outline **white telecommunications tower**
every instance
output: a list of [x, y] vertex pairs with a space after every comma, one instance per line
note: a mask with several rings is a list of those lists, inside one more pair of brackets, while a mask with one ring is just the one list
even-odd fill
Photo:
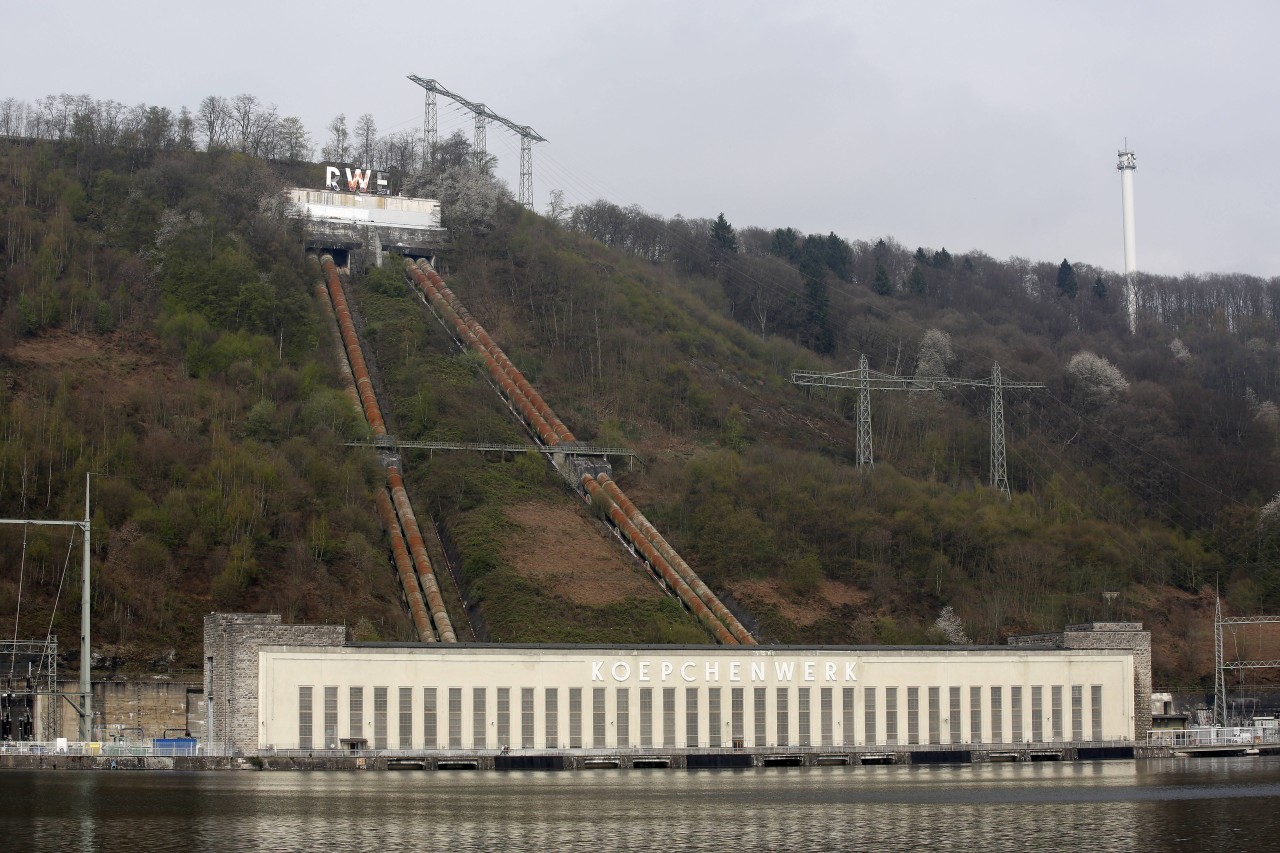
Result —
[[1124, 253], [1128, 318], [1130, 333], [1136, 332], [1136, 283], [1135, 279], [1137, 271], [1136, 252], [1136, 231], [1133, 194], [1133, 176], [1136, 169], [1136, 156], [1132, 150], [1120, 150], [1118, 154], [1117, 169], [1121, 172], [1122, 186]]

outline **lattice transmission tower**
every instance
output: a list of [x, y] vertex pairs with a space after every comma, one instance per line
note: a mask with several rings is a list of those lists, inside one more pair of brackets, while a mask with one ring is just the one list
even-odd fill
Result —
[[1280, 623], [1280, 616], [1270, 616], [1222, 617], [1220, 597], [1215, 602], [1214, 636], [1215, 648], [1215, 675], [1214, 724], [1225, 727], [1229, 724], [1225, 672], [1229, 669], [1280, 669], [1280, 659], [1240, 659], [1229, 661], [1225, 660], [1224, 637], [1224, 626], [1259, 625]]
[[475, 117], [473, 141], [473, 152], [478, 162], [482, 162], [487, 154], [487, 124], [491, 121], [499, 123], [516, 133], [521, 140], [520, 173], [518, 197], [519, 203], [529, 209], [533, 209], [532, 143], [547, 141], [529, 126], [519, 125], [508, 119], [495, 113], [484, 104], [470, 101], [445, 88], [435, 80], [409, 75], [409, 79], [426, 90], [426, 105], [424, 109], [424, 146], [428, 147], [430, 153], [428, 159], [433, 157], [436, 144], [436, 95], [444, 95], [472, 111]]
[[929, 391], [934, 389], [927, 381], [893, 375], [871, 370], [867, 358], [862, 354], [857, 370], [832, 373], [825, 373], [806, 371], [793, 371], [791, 380], [793, 384], [825, 387], [858, 388], [857, 449], [857, 467], [864, 473], [869, 472], [874, 466], [872, 441], [870, 391]]
[[970, 380], [947, 377], [901, 377], [870, 370], [865, 355], [861, 355], [858, 370], [833, 373], [793, 371], [792, 384], [858, 389], [857, 463], [860, 470], [869, 471], [873, 466], [870, 409], [870, 390], [931, 391], [954, 386], [991, 387], [990, 426], [991, 455], [990, 485], [1011, 497], [1007, 476], [1003, 391], [1008, 388], [1045, 388], [1044, 383], [1028, 382], [1009, 382], [1004, 380], [998, 363], [994, 363], [990, 379]]

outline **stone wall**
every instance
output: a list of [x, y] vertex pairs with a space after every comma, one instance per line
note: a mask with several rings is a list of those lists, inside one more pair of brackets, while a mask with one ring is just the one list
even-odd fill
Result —
[[347, 640], [344, 626], [284, 625], [279, 614], [233, 614], [211, 613], [204, 618], [204, 684], [208, 713], [208, 744], [213, 751], [252, 753], [258, 749], [258, 698], [259, 648], [264, 645], [313, 646], [339, 646]]
[[1134, 724], [1136, 741], [1145, 741], [1151, 726], [1151, 634], [1143, 629], [1142, 623], [1130, 622], [1094, 622], [1067, 626], [1062, 632], [1010, 637], [1007, 644], [1014, 646], [1045, 645], [1066, 649], [1131, 650], [1134, 655]]
[[[165, 737], [178, 737], [189, 731], [192, 736], [203, 739], [206, 719], [203, 691], [200, 683], [152, 679], [148, 680], [96, 681], [92, 683], [95, 739], [102, 741], [120, 740], [137, 741]], [[61, 716], [61, 730], [57, 734], [73, 741], [79, 740], [79, 717], [71, 705], [64, 705]], [[59, 690], [73, 694], [79, 689], [78, 681], [59, 682]]]

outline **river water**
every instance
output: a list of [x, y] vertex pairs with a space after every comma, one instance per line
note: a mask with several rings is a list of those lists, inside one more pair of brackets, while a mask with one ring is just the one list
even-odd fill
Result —
[[737, 771], [606, 770], [571, 772], [276, 772], [0, 771], [0, 851], [172, 851], [279, 850], [559, 851], [912, 850], [1262, 851], [1280, 849], [1280, 757], [957, 766], [777, 768]]

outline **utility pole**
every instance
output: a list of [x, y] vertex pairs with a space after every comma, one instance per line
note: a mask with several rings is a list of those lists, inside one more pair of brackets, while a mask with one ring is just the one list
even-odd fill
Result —
[[434, 151], [435, 141], [435, 95], [439, 94], [449, 98], [471, 110], [475, 116], [475, 125], [473, 141], [473, 151], [478, 163], [483, 163], [487, 150], [486, 128], [489, 121], [500, 123], [517, 134], [521, 139], [519, 203], [529, 209], [533, 209], [532, 170], [532, 143], [547, 141], [528, 125], [519, 125], [508, 119], [495, 113], [482, 103], [472, 102], [450, 91], [433, 79], [426, 79], [410, 74], [409, 79], [425, 89], [429, 95], [428, 108], [430, 127], [430, 144]]
[[92, 723], [93, 719], [92, 704], [90, 634], [91, 588], [90, 582], [91, 552], [90, 473], [86, 473], [85, 494], [85, 516], [83, 521], [23, 519], [0, 519], [0, 524], [11, 524], [45, 526], [67, 526], [80, 528], [83, 536], [82, 587], [80, 642], [79, 713], [79, 735], [82, 742], [92, 741]]

